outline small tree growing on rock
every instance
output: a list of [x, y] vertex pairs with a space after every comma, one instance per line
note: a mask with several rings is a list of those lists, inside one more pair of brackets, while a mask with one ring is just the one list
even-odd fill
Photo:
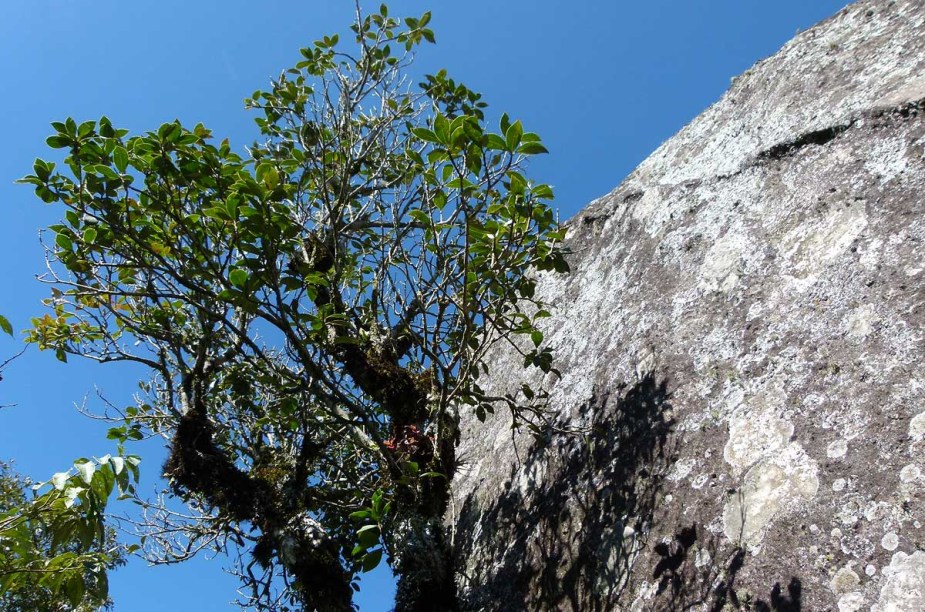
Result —
[[519, 346], [526, 366], [551, 370], [551, 355], [535, 322], [548, 313], [535, 297], [531, 271], [565, 271], [561, 230], [549, 205], [553, 190], [524, 177], [525, 160], [546, 150], [538, 137], [504, 115], [497, 133], [486, 128], [482, 97], [440, 72], [412, 87], [407, 76], [417, 46], [434, 38], [427, 13], [420, 18], [394, 19], [384, 5], [375, 15], [357, 14], [349, 50], [333, 35], [302, 51], [302, 60], [248, 100], [264, 139], [240, 155], [200, 124], [190, 130], [175, 122], [134, 138], [108, 120], [56, 123], [48, 144], [67, 153], [62, 173], [50, 161], [36, 160], [34, 173], [24, 178], [44, 201], [64, 205], [64, 221], [52, 227], [49, 314], [35, 320], [31, 340], [65, 358], [69, 355], [145, 364], [153, 372], [139, 404], [125, 410], [110, 436], [124, 441], [156, 433], [172, 440], [164, 471], [172, 491], [196, 511], [182, 516], [153, 505], [146, 551], [162, 562], [179, 561], [206, 547], [243, 550], [238, 569], [245, 584], [246, 604], [269, 609], [349, 610], [355, 572], [373, 568], [385, 552], [399, 577], [397, 608], [403, 611], [454, 608], [453, 570], [441, 523], [456, 462], [460, 410], [473, 410], [481, 419], [501, 405], [511, 410], [515, 426], [540, 424], [543, 396], [525, 385], [520, 396], [491, 397], [478, 383], [490, 367], [486, 351], [501, 341]]

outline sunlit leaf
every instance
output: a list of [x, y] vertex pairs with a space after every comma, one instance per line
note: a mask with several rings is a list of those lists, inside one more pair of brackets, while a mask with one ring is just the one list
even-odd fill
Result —
[[91, 461], [84, 461], [80, 462], [75, 462], [74, 465], [82, 480], [87, 484], [91, 484], [93, 476], [96, 470], [95, 464]]

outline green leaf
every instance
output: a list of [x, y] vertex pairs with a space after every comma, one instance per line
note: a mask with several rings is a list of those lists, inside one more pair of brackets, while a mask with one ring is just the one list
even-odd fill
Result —
[[382, 549], [377, 549], [366, 554], [363, 559], [362, 568], [363, 572], [369, 572], [376, 568], [380, 563], [382, 556]]
[[125, 148], [120, 146], [115, 148], [113, 152], [113, 162], [120, 173], [125, 173], [128, 166], [128, 160], [129, 162], [128, 154]]
[[221, 207], [216, 206], [202, 209], [202, 213], [207, 217], [218, 220], [230, 220], [226, 209]]
[[538, 142], [523, 142], [517, 149], [517, 153], [528, 155], [548, 153], [548, 151], [543, 145]]
[[40, 159], [36, 159], [33, 165], [33, 169], [35, 173], [35, 176], [43, 181], [47, 181], [50, 176], [51, 171], [54, 167], [54, 164], [50, 164]]
[[81, 602], [85, 595], [85, 585], [82, 573], [78, 573], [69, 577], [65, 583], [65, 592], [71, 605], [77, 607]]
[[519, 120], [511, 124], [505, 132], [505, 137], [508, 150], [512, 152], [516, 151], [521, 139], [523, 133], [523, 129], [520, 121]]
[[438, 138], [438, 142], [445, 144], [449, 144], [449, 123], [446, 117], [441, 114], [437, 114], [434, 119], [434, 132]]
[[176, 122], [162, 124], [159, 128], [157, 134], [160, 139], [165, 142], [173, 142], [177, 140], [181, 133], [181, 126]]
[[420, 209], [412, 209], [407, 213], [412, 219], [422, 224], [429, 226], [431, 219], [429, 215], [424, 211]]
[[111, 457], [110, 462], [112, 466], [114, 472], [117, 476], [123, 471], [124, 467], [124, 459], [118, 456], [116, 457]]
[[426, 142], [436, 143], [440, 141], [439, 140], [436, 134], [432, 130], [422, 127], [416, 127], [411, 130], [412, 134], [416, 136], [422, 140]]
[[240, 268], [236, 268], [231, 271], [229, 275], [229, 279], [232, 285], [239, 288], [243, 288], [246, 283], [248, 278], [248, 274], [246, 270]]
[[63, 490], [66, 483], [70, 476], [69, 472], [58, 472], [53, 475], [50, 482], [55, 489], [59, 491]]
[[534, 186], [531, 190], [535, 198], [551, 199], [554, 197], [552, 189], [549, 185], [544, 184], [540, 184]]
[[371, 548], [377, 544], [378, 544], [380, 535], [379, 527], [376, 525], [366, 525], [357, 531], [358, 540], [359, 544], [365, 548]]
[[505, 140], [498, 134], [491, 133], [486, 136], [486, 142], [485, 146], [491, 150], [498, 150], [502, 151], [507, 150], [507, 144]]
[[0, 315], [0, 330], [13, 337], [13, 332], [12, 327], [10, 323], [6, 317]]
[[508, 114], [504, 112], [500, 120], [500, 127], [502, 134], [506, 134], [508, 131], [511, 124]]
[[113, 169], [106, 165], [101, 164], [97, 164], [87, 168], [88, 171], [91, 171], [101, 175], [107, 179], [112, 180], [118, 180], [119, 176]]
[[102, 137], [109, 138], [114, 137], [116, 132], [112, 126], [111, 122], [106, 116], [102, 116], [99, 121], [99, 132]]
[[57, 135], [46, 138], [46, 144], [50, 147], [54, 149], [58, 149], [70, 146], [72, 144], [72, 140], [69, 137], [60, 135]]
[[535, 392], [533, 390], [530, 386], [526, 384], [522, 384], [521, 389], [524, 395], [528, 400], [532, 400], [535, 396]]
[[520, 195], [524, 193], [526, 188], [526, 180], [521, 174], [512, 171], [507, 174], [510, 181], [510, 191], [515, 194]]
[[91, 461], [81, 461], [73, 463], [82, 479], [86, 484], [90, 485], [92, 482], [93, 475], [96, 469], [95, 464]]
[[80, 124], [77, 131], [78, 138], [84, 138], [90, 134], [94, 129], [95, 125], [95, 121], [87, 121]]
[[88, 244], [93, 244], [95, 241], [98, 234], [98, 230], [93, 227], [89, 227], [84, 230], [82, 237], [84, 242]]
[[280, 182], [280, 176], [279, 172], [276, 168], [270, 167], [264, 172], [263, 177], [263, 182], [268, 189], [272, 189], [276, 187]]
[[[27, 175], [15, 180], [15, 184], [32, 184], [38, 186], [43, 185], [43, 180], [38, 177], [34, 175]], [[36, 191], [38, 192], [38, 188]]]
[[527, 298], [533, 298], [535, 294], [536, 286], [536, 282], [531, 280], [526, 280], [520, 287], [520, 293], [522, 297]]

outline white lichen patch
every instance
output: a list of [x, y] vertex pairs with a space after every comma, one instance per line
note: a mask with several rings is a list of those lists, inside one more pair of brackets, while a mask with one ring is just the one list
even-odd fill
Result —
[[695, 556], [695, 566], [698, 568], [702, 568], [708, 566], [712, 563], [712, 559], [711, 555], [709, 551], [704, 549], [698, 549], [698, 550]]
[[824, 268], [842, 255], [861, 234], [867, 226], [868, 222], [863, 206], [833, 206], [822, 220], [816, 226], [804, 224], [788, 233], [783, 239], [783, 250], [791, 263], [790, 273], [796, 281], [805, 280], [811, 283]]
[[728, 234], [715, 242], [707, 252], [699, 271], [699, 287], [706, 291], [717, 291], [728, 292], [735, 287], [739, 280], [739, 267], [745, 241], [744, 236]]
[[925, 552], [917, 551], [910, 555], [903, 552], [898, 552], [893, 555], [890, 565], [883, 568], [882, 573], [886, 579], [881, 589], [878, 603], [871, 607], [871, 612], [918, 612], [925, 609]]
[[890, 139], [876, 144], [865, 163], [866, 170], [870, 173], [879, 177], [882, 182], [887, 182], [905, 171], [909, 167], [905, 142], [901, 139]]
[[[852, 526], [861, 520], [862, 513], [859, 504], [854, 500], [850, 500], [843, 505], [841, 505], [835, 513], [835, 518], [843, 525], [848, 526]], [[847, 481], [842, 484], [843, 488], [847, 485]], [[833, 485], [833, 490], [838, 490], [834, 487]]]
[[828, 445], [827, 450], [827, 456], [832, 459], [844, 457], [847, 452], [847, 441], [843, 439], [838, 439]]
[[914, 464], [909, 464], [902, 468], [900, 472], [900, 481], [905, 484], [911, 484], [917, 482], [923, 477], [920, 468]]
[[630, 213], [634, 220], [638, 221], [649, 236], [657, 235], [670, 219], [670, 209], [664, 205], [665, 196], [660, 187], [646, 189], [642, 196], [631, 206]]
[[694, 459], [684, 459], [678, 461], [674, 464], [666, 477], [670, 481], [678, 481], [688, 477], [696, 463]]
[[648, 609], [646, 602], [652, 599], [656, 594], [658, 585], [644, 581], [640, 586], [637, 592], [637, 596], [630, 606], [630, 612], [641, 612], [644, 610]]
[[855, 590], [860, 584], [860, 577], [849, 565], [838, 570], [830, 582], [829, 587], [837, 594], [847, 593]]
[[778, 514], [790, 508], [805, 504], [817, 494], [819, 486], [817, 463], [810, 458], [799, 444], [792, 443], [784, 450], [760, 462], [747, 472], [738, 491], [728, 497], [724, 507], [723, 520], [725, 535], [731, 540], [754, 546], [759, 544], [766, 528]]
[[885, 502], [879, 501], [877, 502], [870, 502], [865, 508], [863, 512], [864, 518], [868, 521], [872, 522], [877, 521], [892, 520], [897, 509], [892, 505]]
[[864, 608], [864, 598], [862, 593], [858, 592], [851, 592], [845, 594], [840, 597], [837, 603], [839, 612], [858, 612]]
[[868, 304], [860, 307], [852, 311], [848, 317], [846, 322], [847, 326], [847, 335], [852, 338], [857, 339], [862, 339], [868, 336], [874, 330], [874, 325], [878, 320], [875, 312], [872, 306]]
[[916, 442], [925, 439], [925, 411], [913, 417], [910, 422], [909, 427], [909, 435], [912, 440]]
[[731, 420], [729, 428], [729, 438], [724, 448], [724, 458], [733, 468], [734, 474], [739, 475], [760, 460], [786, 448], [794, 432], [794, 425], [787, 420], [778, 417], [768, 411], [756, 413], [745, 410]]
[[894, 551], [898, 548], [899, 544], [899, 538], [895, 532], [888, 532], [882, 537], [881, 542], [881, 546], [885, 549], [889, 551]]
[[891, 109], [907, 103], [916, 101], [925, 98], [925, 78], [919, 77], [917, 78], [913, 77], [899, 82], [897, 88], [885, 95], [874, 103], [874, 106], [886, 109]]

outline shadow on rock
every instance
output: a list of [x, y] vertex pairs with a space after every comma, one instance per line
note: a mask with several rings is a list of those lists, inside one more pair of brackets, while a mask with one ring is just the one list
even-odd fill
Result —
[[[556, 435], [531, 447], [522, 463], [513, 469], [504, 491], [490, 507], [480, 508], [471, 495], [460, 510], [456, 543], [458, 559], [463, 555], [478, 562], [474, 574], [462, 577], [464, 608], [482, 610], [548, 609], [613, 610], [626, 584], [632, 560], [644, 548], [665, 475], [675, 455], [669, 437], [673, 424], [666, 380], [657, 381], [650, 373], [631, 386], [621, 385], [616, 390], [599, 393], [580, 410], [592, 415], [589, 435]], [[662, 574], [669, 575], [673, 561], [669, 558]]]
[[802, 602], [802, 585], [800, 580], [794, 577], [790, 581], [787, 588], [788, 592], [787, 595], [783, 595], [780, 583], [775, 584], [770, 594], [770, 604], [760, 600], [755, 604], [755, 610], [759, 612], [799, 612], [803, 609]]

